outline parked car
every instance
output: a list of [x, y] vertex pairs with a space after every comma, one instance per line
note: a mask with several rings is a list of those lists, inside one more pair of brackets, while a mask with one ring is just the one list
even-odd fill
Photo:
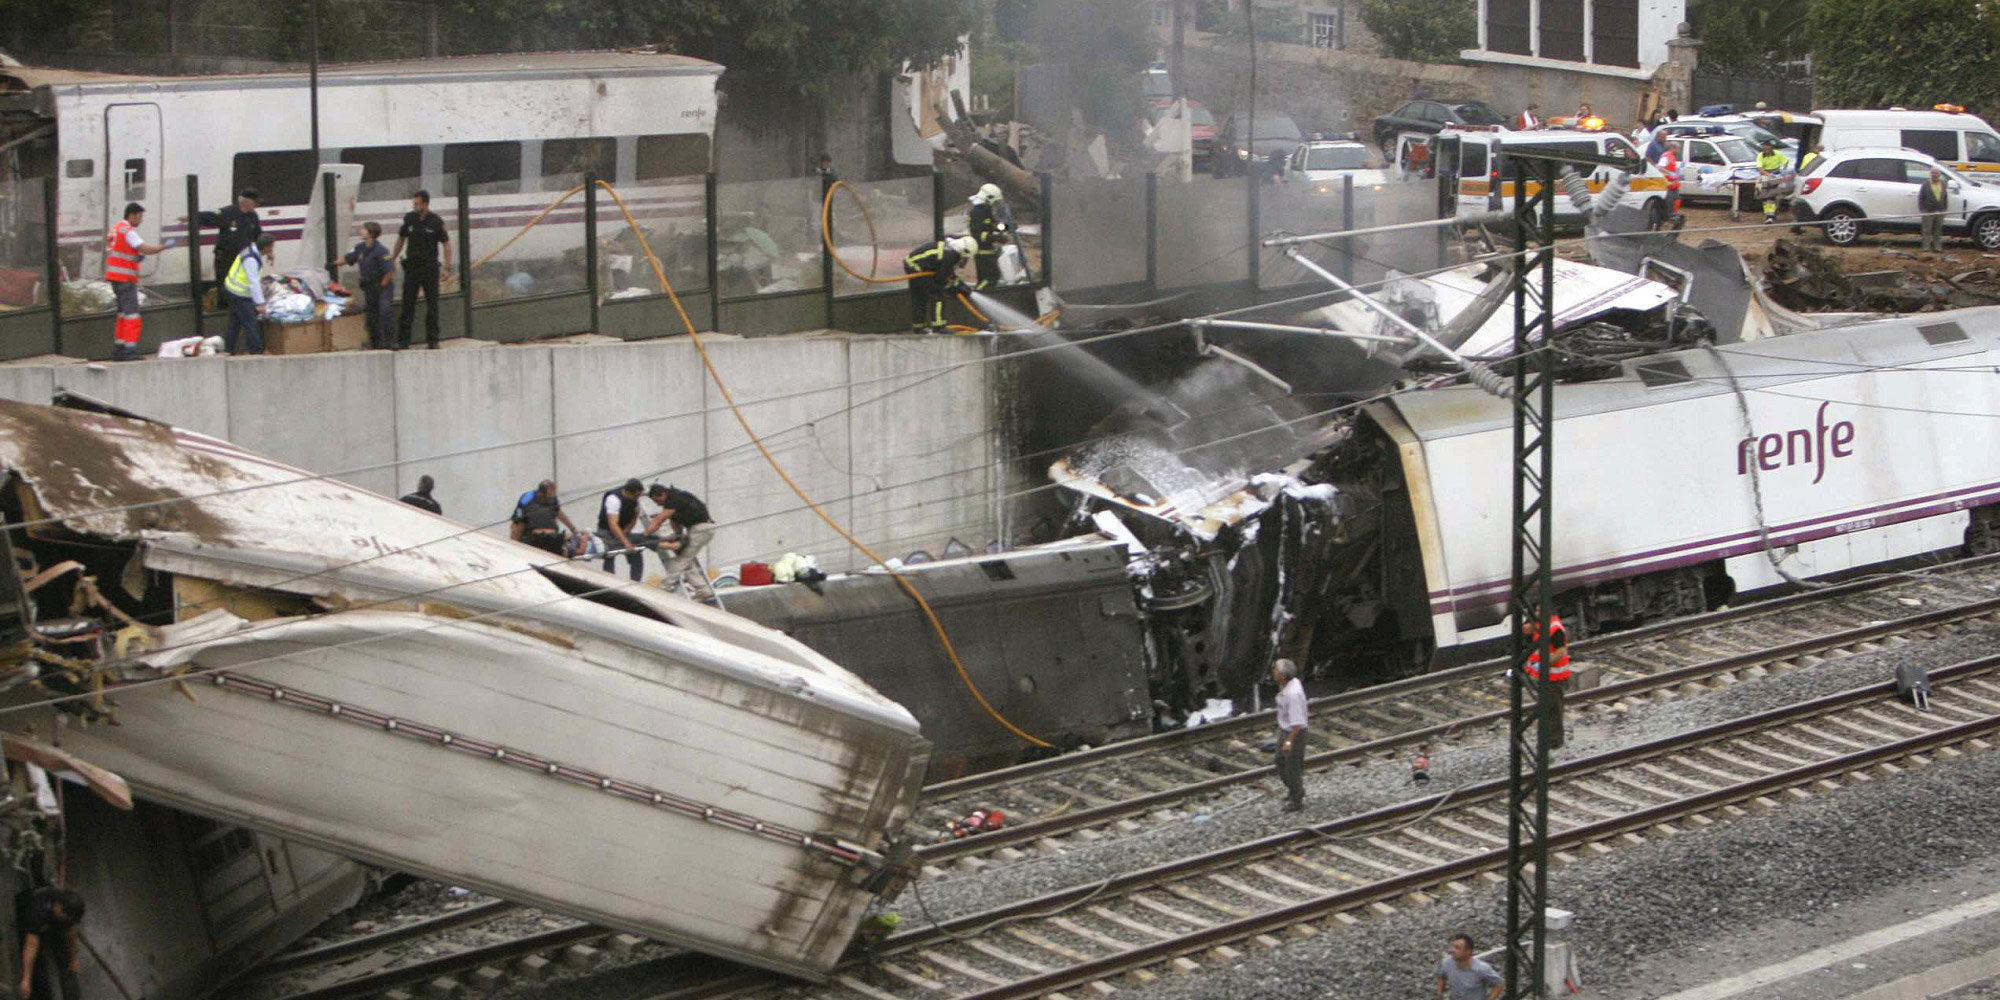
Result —
[[1296, 148], [1287, 159], [1282, 179], [1287, 183], [1304, 183], [1309, 191], [1320, 194], [1337, 194], [1342, 191], [1345, 177], [1352, 176], [1354, 185], [1378, 188], [1390, 180], [1386, 165], [1376, 152], [1356, 137], [1344, 139], [1307, 141]]
[[1294, 121], [1287, 115], [1273, 112], [1258, 112], [1253, 129], [1247, 115], [1232, 115], [1226, 120], [1217, 137], [1216, 153], [1212, 158], [1212, 173], [1218, 178], [1242, 173], [1254, 164], [1257, 169], [1276, 173], [1283, 162], [1302, 141], [1302, 134]]
[[[1199, 101], [1188, 99], [1193, 167], [1197, 172], [1211, 169], [1218, 131], [1217, 124], [1211, 112]], [[1149, 123], [1157, 123], [1166, 110], [1172, 106], [1171, 100], [1153, 102], [1148, 113]]]
[[1406, 132], [1436, 134], [1448, 125], [1475, 126], [1506, 126], [1506, 120], [1487, 104], [1477, 100], [1418, 100], [1409, 102], [1389, 113], [1375, 118], [1373, 136], [1377, 146], [1387, 154], [1393, 154], [1397, 135]]
[[1870, 232], [1912, 232], [1921, 229], [1917, 211], [1919, 185], [1928, 181], [1930, 169], [1941, 169], [1949, 182], [1944, 227], [1947, 236], [1971, 238], [1983, 251], [2000, 251], [2000, 187], [1983, 185], [1931, 156], [1901, 148], [1880, 147], [1840, 150], [1826, 153], [1807, 168], [1792, 204], [1797, 221], [1818, 225], [1829, 242], [1846, 247]]
[[1770, 130], [1743, 115], [1724, 115], [1703, 118], [1685, 117], [1655, 130], [1655, 134], [1664, 137], [1723, 133], [1745, 140], [1754, 149], [1761, 149], [1766, 141], [1777, 142], [1788, 158], [1795, 158], [1799, 140], [1787, 138]]

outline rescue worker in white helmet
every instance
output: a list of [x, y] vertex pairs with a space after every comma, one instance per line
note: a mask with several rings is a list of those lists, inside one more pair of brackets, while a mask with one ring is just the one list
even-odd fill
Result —
[[918, 246], [905, 256], [905, 266], [912, 310], [912, 333], [946, 333], [943, 309], [946, 297], [956, 291], [965, 291], [957, 276], [960, 263], [976, 254], [977, 242], [970, 236], [961, 235]]
[[977, 280], [976, 288], [989, 289], [1000, 282], [999, 255], [1004, 244], [1011, 240], [1011, 214], [1007, 209], [1001, 189], [996, 184], [986, 183], [971, 197], [968, 223], [969, 233], [978, 245], [974, 257]]

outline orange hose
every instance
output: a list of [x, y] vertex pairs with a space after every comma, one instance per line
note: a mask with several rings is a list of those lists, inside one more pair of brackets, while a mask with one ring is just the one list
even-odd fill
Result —
[[[785, 470], [751, 426], [706, 350], [704, 341], [680, 301], [644, 234], [616, 189], [600, 179], [599, 184], [618, 204], [648, 261], [697, 349], [704, 366], [738, 423], [772, 469], [803, 503], [836, 533], [867, 558], [887, 569], [887, 562], [826, 512]], [[1036, 747], [1053, 749], [1053, 745], [1024, 731], [1004, 716], [990, 703], [970, 676], [947, 632], [930, 603], [904, 575], [891, 570], [890, 575], [918, 605], [966, 688], [988, 715], [1014, 735]]]
[[[558, 207], [575, 195], [584, 191], [584, 186], [580, 185], [566, 192], [539, 213], [499, 247], [471, 264], [468, 271], [482, 266], [504, 251]], [[470, 196], [461, 192], [461, 211], [465, 211]], [[443, 284], [450, 284], [449, 279]]]
[[[827, 190], [823, 198], [822, 211], [822, 240], [828, 254], [849, 276], [868, 284], [891, 284], [907, 282], [916, 278], [932, 276], [933, 272], [917, 272], [884, 278], [861, 275], [846, 263], [838, 254], [831, 241], [830, 224], [831, 205], [834, 192], [847, 186], [845, 182], [836, 180]], [[854, 195], [870, 225], [871, 239], [875, 253], [879, 258], [879, 246], [875, 236], [872, 220], [858, 195]]]

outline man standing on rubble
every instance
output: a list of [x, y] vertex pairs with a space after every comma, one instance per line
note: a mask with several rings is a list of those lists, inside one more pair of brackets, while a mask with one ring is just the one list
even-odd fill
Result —
[[1942, 252], [1942, 232], [1945, 212], [1948, 206], [1949, 189], [1945, 177], [1939, 168], [1934, 167], [1930, 169], [1928, 180], [1918, 190], [1918, 209], [1921, 214], [1922, 252]]
[[56, 997], [58, 985], [63, 1000], [83, 1000], [79, 979], [82, 953], [77, 926], [85, 914], [85, 903], [81, 895], [73, 891], [51, 887], [41, 887], [29, 894], [20, 926], [22, 944], [18, 993], [21, 1000], [37, 997]]
[[1276, 720], [1280, 735], [1275, 754], [1277, 772], [1289, 793], [1282, 810], [1287, 813], [1301, 811], [1304, 801], [1303, 768], [1307, 719], [1307, 700], [1296, 664], [1291, 659], [1279, 658], [1274, 664], [1272, 675], [1279, 689], [1276, 701]]

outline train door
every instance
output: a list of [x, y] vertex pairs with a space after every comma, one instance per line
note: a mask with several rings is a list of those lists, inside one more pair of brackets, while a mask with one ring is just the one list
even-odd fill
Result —
[[[106, 230], [122, 218], [125, 205], [136, 202], [146, 208], [150, 242], [158, 242], [165, 221], [161, 196], [163, 189], [161, 153], [162, 141], [159, 106], [151, 103], [112, 104], [106, 108], [105, 132], [107, 136], [105, 218], [103, 225]], [[147, 256], [141, 260], [141, 275], [150, 275], [157, 266], [157, 256]]]

